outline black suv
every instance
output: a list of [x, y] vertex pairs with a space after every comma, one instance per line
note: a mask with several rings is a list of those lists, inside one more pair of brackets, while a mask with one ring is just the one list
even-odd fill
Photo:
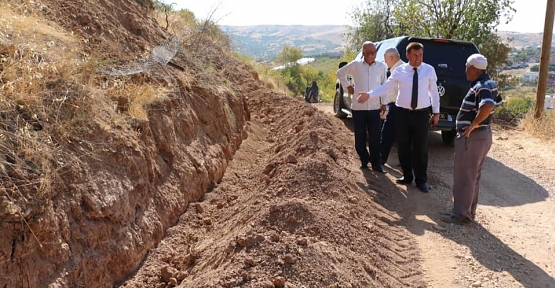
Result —
[[[465, 41], [459, 41], [451, 40], [402, 36], [381, 41], [376, 43], [377, 52], [375, 60], [384, 62], [384, 52], [389, 48], [394, 47], [398, 50], [403, 61], [408, 62], [406, 55], [406, 46], [411, 42], [421, 42], [424, 46], [424, 57], [423, 62], [433, 66], [436, 72], [438, 79], [437, 83], [440, 97], [440, 120], [437, 128], [441, 131], [443, 142], [448, 145], [452, 144], [456, 135], [455, 124], [455, 120], [462, 101], [470, 86], [466, 78], [465, 69], [466, 60], [471, 55], [479, 52], [474, 43]], [[336, 117], [343, 118], [351, 114], [350, 108], [352, 96], [347, 91], [343, 91], [342, 87], [338, 80], [336, 84], [336, 90], [334, 100], [334, 113]], [[362, 59], [362, 50], [357, 55], [355, 59]], [[348, 62], [340, 62], [339, 67], [340, 68]]]

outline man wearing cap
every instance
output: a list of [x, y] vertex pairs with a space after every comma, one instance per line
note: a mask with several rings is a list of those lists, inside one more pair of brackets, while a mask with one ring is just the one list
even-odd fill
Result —
[[458, 133], [454, 145], [454, 154], [453, 191], [454, 205], [452, 211], [441, 216], [441, 220], [448, 223], [463, 225], [470, 225], [475, 218], [475, 216], [480, 188], [481, 169], [487, 154], [492, 144], [492, 133], [490, 125], [495, 107], [501, 104], [501, 97], [495, 84], [486, 73], [487, 60], [482, 54], [473, 54], [467, 59], [466, 68], [466, 79], [471, 82], [471, 87], [464, 98], [456, 119], [456, 125]]

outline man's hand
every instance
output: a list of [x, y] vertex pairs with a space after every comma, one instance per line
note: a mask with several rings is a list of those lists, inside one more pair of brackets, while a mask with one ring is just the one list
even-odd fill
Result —
[[475, 125], [473, 121], [471, 124], [471, 125], [462, 128], [463, 130], [463, 134], [465, 138], [468, 138], [473, 130], [477, 128], [478, 126], [476, 123]]
[[369, 94], [365, 92], [359, 92], [358, 94], [357, 101], [358, 103], [362, 103], [366, 102], [369, 98]]
[[352, 95], [353, 93], [354, 95], [354, 87], [352, 86], [348, 86], [347, 89], [348, 93]]
[[431, 118], [430, 119], [430, 123], [431, 123], [433, 128], [436, 128], [438, 124], [439, 120], [439, 114], [433, 114]]
[[381, 115], [384, 115], [386, 113], [387, 109], [386, 110], [386, 105], [381, 105], [380, 107], [380, 111]]

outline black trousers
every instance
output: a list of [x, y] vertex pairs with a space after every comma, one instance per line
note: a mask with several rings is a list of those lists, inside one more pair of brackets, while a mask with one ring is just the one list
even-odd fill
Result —
[[[361, 163], [365, 165], [369, 163], [374, 167], [378, 167], [381, 165], [380, 154], [380, 131], [381, 127], [380, 110], [352, 110], [353, 123], [355, 138], [355, 148], [360, 158]], [[368, 149], [367, 146], [367, 133], [368, 135]]]
[[401, 164], [403, 175], [406, 180], [415, 180], [418, 185], [427, 181], [428, 151], [428, 145], [429, 113], [427, 109], [423, 109], [418, 111], [412, 111], [398, 107], [397, 111], [397, 137], [399, 160]]
[[383, 165], [387, 162], [390, 151], [396, 138], [396, 133], [397, 127], [396, 119], [397, 107], [394, 102], [388, 104], [388, 112], [385, 120], [382, 127], [381, 134], [380, 152], [381, 156], [381, 161]]

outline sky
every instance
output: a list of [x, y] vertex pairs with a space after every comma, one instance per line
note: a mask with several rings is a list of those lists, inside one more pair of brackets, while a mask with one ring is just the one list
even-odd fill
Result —
[[[266, 24], [271, 25], [350, 25], [354, 24], [349, 17], [349, 12], [355, 7], [361, 7], [366, 0], [276, 0], [270, 1], [262, 0], [160, 0], [166, 3], [175, 3], [174, 9], [190, 9], [198, 19], [205, 19], [209, 17], [214, 20], [220, 25], [245, 26]], [[499, 25], [498, 30], [528, 33], [538, 33], [543, 32], [546, 7], [546, 0], [514, 0], [513, 8], [517, 10], [513, 15], [513, 20], [508, 24]]]

